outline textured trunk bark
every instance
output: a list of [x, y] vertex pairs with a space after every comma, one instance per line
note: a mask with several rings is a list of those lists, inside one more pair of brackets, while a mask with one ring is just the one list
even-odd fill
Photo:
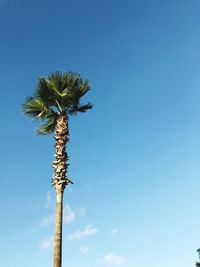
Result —
[[69, 183], [73, 183], [66, 174], [68, 166], [69, 166], [68, 161], [67, 163], [68, 157], [66, 150], [67, 142], [70, 141], [68, 137], [69, 133], [68, 126], [68, 118], [66, 114], [60, 114], [60, 115], [57, 121], [56, 134], [54, 137], [55, 141], [56, 154], [55, 155], [55, 160], [53, 163], [52, 167], [55, 169], [52, 181], [52, 185], [56, 186], [62, 184], [63, 189], [63, 191], [68, 184]]
[[61, 267], [62, 265], [62, 226], [63, 208], [63, 191], [61, 188], [60, 192], [57, 192], [57, 200], [56, 213], [55, 230], [54, 247], [54, 267]]
[[62, 263], [62, 220], [63, 214], [62, 216], [63, 210], [63, 195], [65, 187], [67, 186], [69, 182], [72, 183], [72, 181], [66, 176], [68, 166], [67, 159], [68, 161], [68, 156], [66, 152], [66, 146], [68, 141], [69, 141], [68, 137], [69, 133], [68, 128], [68, 118], [66, 114], [60, 114], [60, 115], [57, 121], [56, 134], [54, 138], [56, 142], [55, 146], [56, 150], [55, 159], [52, 166], [54, 169], [54, 175], [52, 181], [52, 185], [54, 185], [56, 190], [57, 199], [56, 216], [55, 228], [54, 251], [54, 267], [61, 267]]

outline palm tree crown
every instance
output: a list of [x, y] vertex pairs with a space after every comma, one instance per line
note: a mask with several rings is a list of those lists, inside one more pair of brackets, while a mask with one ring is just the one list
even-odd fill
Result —
[[72, 115], [78, 112], [84, 112], [88, 110], [88, 109], [92, 109], [92, 105], [88, 103], [84, 105], [81, 105], [80, 100], [91, 88], [90, 88], [88, 79], [83, 80], [78, 73], [70, 72], [66, 72], [62, 73], [57, 71], [57, 72], [52, 73], [46, 78], [38, 78], [38, 79], [33, 97], [27, 97], [24, 104], [22, 105], [23, 111], [25, 114], [34, 119], [38, 119], [43, 125], [37, 129], [37, 135], [46, 135], [50, 134], [55, 130], [58, 118], [60, 114]]

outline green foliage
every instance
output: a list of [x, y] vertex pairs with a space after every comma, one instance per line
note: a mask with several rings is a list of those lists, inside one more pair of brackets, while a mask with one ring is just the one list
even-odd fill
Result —
[[45, 78], [44, 77], [38, 78], [36, 86], [33, 97], [27, 97], [23, 105], [22, 104], [23, 113], [33, 119], [39, 120], [43, 125], [37, 129], [37, 134], [44, 135], [49, 134], [53, 132], [56, 126], [56, 121], [58, 117], [61, 113], [65, 113], [68, 115], [73, 115], [78, 113], [76, 112], [85, 112], [89, 109], [92, 109], [92, 105], [90, 103], [83, 105], [80, 104], [80, 99], [91, 89], [89, 85], [89, 81], [87, 79], [83, 80], [78, 73], [70, 72], [66, 72], [62, 73], [57, 71], [51, 74]]
[[54, 130], [56, 126], [56, 122], [57, 124], [56, 119], [57, 119], [56, 117], [52, 117], [52, 118], [47, 119], [45, 123], [40, 127], [37, 130], [37, 135], [46, 135], [51, 134]]

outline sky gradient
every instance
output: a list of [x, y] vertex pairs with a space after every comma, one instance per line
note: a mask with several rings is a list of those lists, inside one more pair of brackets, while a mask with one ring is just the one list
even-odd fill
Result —
[[95, 105], [92, 111], [70, 118], [70, 143], [68, 149], [70, 159], [69, 176], [75, 183], [65, 191], [64, 198], [63, 250], [63, 267], [102, 267], [106, 266], [139, 267], [193, 267], [197, 259], [196, 250], [200, 245], [200, 215], [199, 210], [200, 192], [200, 104], [200, 0], [188, 0], [151, 1], [143, 0], [72, 0], [41, 0], [29, 1], [0, 0], [0, 91], [2, 115], [1, 120], [1, 174], [0, 185], [1, 191], [0, 266], [13, 267], [36, 267], [53, 266], [53, 244], [55, 205], [55, 189], [50, 187], [53, 170], [50, 166], [54, 155], [54, 141], [52, 136], [35, 136], [36, 123], [23, 116], [20, 107], [26, 96], [31, 95], [38, 77], [46, 76], [53, 71], [76, 71], [89, 79], [92, 89], [85, 98], [85, 102], [90, 101]]

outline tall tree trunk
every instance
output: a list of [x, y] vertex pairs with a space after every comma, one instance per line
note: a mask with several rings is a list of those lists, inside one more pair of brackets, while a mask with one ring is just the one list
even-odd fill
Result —
[[62, 263], [62, 233], [63, 201], [63, 195], [65, 187], [67, 186], [69, 182], [72, 183], [72, 181], [68, 178], [66, 174], [67, 170], [69, 164], [67, 163], [68, 157], [66, 151], [66, 147], [67, 141], [69, 141], [68, 137], [69, 133], [68, 128], [68, 118], [66, 114], [60, 114], [60, 115], [57, 121], [56, 134], [54, 138], [56, 141], [55, 147], [56, 149], [55, 160], [53, 163], [52, 167], [55, 169], [52, 181], [52, 185], [54, 185], [56, 190], [57, 199], [56, 216], [55, 228], [54, 251], [54, 267], [61, 267]]
[[62, 265], [62, 226], [63, 208], [63, 191], [61, 187], [57, 187], [56, 191], [57, 199], [56, 214], [55, 229], [54, 248], [54, 267], [61, 267]]

